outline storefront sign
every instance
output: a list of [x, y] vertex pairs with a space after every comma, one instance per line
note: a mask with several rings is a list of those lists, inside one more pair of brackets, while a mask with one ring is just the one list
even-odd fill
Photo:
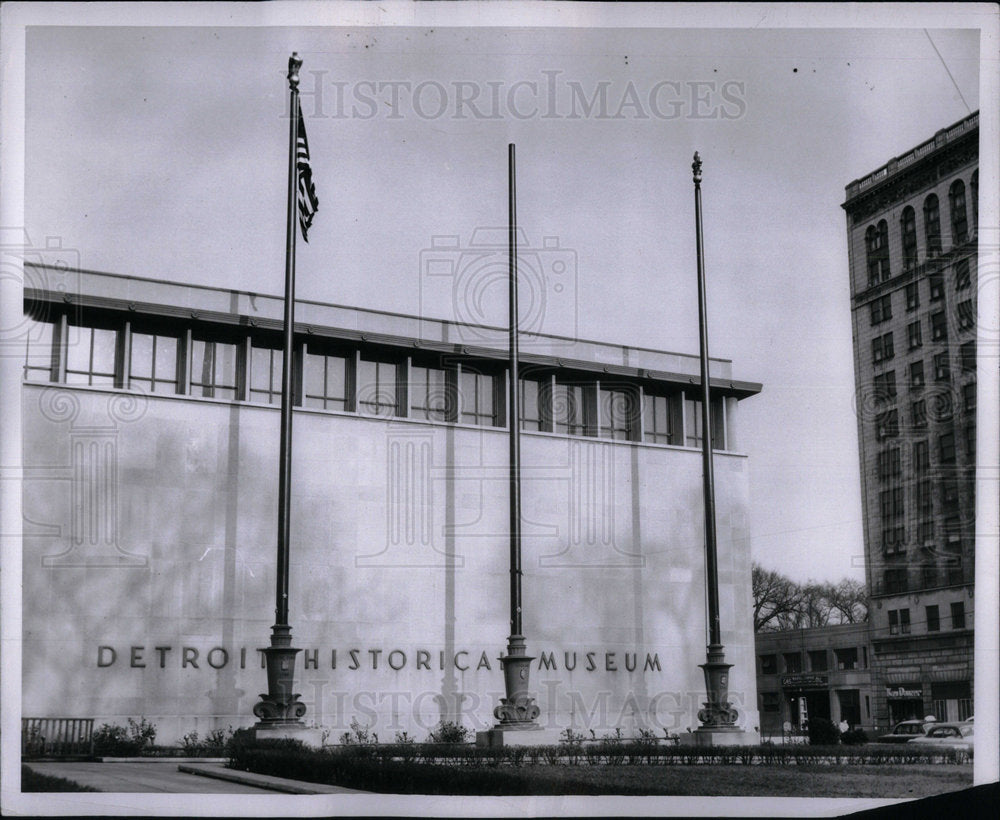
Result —
[[810, 674], [799, 674], [793, 675], [782, 676], [781, 681], [782, 688], [819, 688], [828, 686], [829, 682], [828, 675]]
[[922, 698], [922, 688], [919, 686], [897, 686], [895, 687], [886, 687], [886, 694], [887, 698]]

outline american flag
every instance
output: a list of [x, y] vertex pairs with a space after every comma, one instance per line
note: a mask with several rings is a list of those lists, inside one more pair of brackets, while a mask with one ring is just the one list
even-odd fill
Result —
[[312, 223], [314, 215], [318, 209], [318, 201], [312, 179], [309, 151], [304, 122], [300, 104], [296, 99], [298, 121], [297, 126], [296, 159], [298, 174], [298, 193], [297, 200], [299, 220], [304, 241], [308, 242], [307, 232]]

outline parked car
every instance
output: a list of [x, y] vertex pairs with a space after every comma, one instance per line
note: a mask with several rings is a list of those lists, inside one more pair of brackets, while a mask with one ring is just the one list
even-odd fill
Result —
[[929, 728], [936, 725], [934, 721], [920, 720], [907, 720], [896, 724], [890, 733], [878, 737], [876, 742], [891, 743], [904, 743], [924, 736]]
[[974, 740], [974, 725], [967, 722], [959, 723], [937, 723], [929, 727], [925, 736], [912, 738], [909, 742], [918, 747], [932, 749], [952, 749], [971, 754], [973, 750]]

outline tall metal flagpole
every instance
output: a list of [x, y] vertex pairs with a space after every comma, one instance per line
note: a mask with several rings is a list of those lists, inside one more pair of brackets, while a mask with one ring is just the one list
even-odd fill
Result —
[[718, 584], [716, 524], [711, 423], [709, 361], [701, 195], [702, 161], [697, 151], [692, 164], [695, 201], [698, 294], [700, 343], [703, 486], [705, 514], [705, 535], [709, 641], [706, 663], [701, 665], [706, 680], [707, 700], [697, 715], [702, 724], [698, 731], [720, 731], [734, 730], [738, 714], [728, 701], [728, 674], [732, 665], [725, 662], [724, 649], [721, 639]]
[[289, 60], [287, 77], [290, 89], [290, 118], [286, 250], [283, 360], [280, 428], [278, 500], [278, 528], [276, 574], [276, 616], [272, 631], [270, 647], [263, 650], [266, 658], [268, 691], [254, 707], [253, 712], [260, 720], [258, 727], [302, 726], [300, 718], [306, 713], [306, 706], [299, 701], [300, 694], [293, 693], [295, 656], [301, 649], [292, 647], [291, 629], [288, 618], [291, 464], [292, 443], [294, 294], [298, 173], [296, 157], [299, 102], [298, 95], [299, 73], [302, 61], [294, 51]]
[[499, 658], [504, 671], [506, 697], [494, 711], [494, 715], [500, 722], [500, 728], [533, 728], [540, 711], [528, 693], [530, 664], [534, 658], [526, 656], [526, 643], [522, 632], [521, 555], [520, 428], [520, 401], [518, 351], [518, 293], [515, 144], [508, 144], [509, 196], [509, 382], [508, 386], [509, 470], [510, 584], [510, 631], [506, 656]]

